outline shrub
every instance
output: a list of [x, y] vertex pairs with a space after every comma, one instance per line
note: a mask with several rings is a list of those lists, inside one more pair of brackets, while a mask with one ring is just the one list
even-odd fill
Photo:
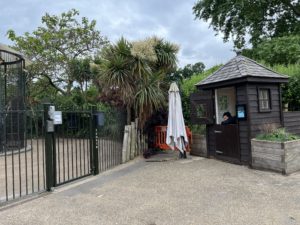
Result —
[[284, 128], [279, 128], [267, 133], [257, 135], [256, 139], [260, 140], [273, 141], [282, 142], [295, 140], [300, 139], [300, 137], [296, 135], [291, 134], [287, 132], [286, 132]]
[[191, 130], [193, 134], [197, 134], [204, 135], [206, 134], [206, 125], [190, 125]]

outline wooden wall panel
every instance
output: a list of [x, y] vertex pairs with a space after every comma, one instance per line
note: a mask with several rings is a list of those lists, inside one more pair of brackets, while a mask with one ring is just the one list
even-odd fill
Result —
[[293, 112], [284, 112], [283, 114], [284, 122], [284, 126], [288, 132], [295, 134], [300, 135], [300, 111], [295, 111]]

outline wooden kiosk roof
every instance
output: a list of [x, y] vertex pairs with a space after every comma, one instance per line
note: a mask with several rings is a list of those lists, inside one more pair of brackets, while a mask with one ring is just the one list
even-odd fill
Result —
[[232, 59], [218, 70], [197, 84], [195, 86], [202, 88], [208, 88], [221, 86], [232, 85], [237, 83], [246, 82], [256, 82], [279, 83], [284, 83], [288, 81], [288, 76], [283, 75], [275, 72], [264, 66], [242, 55], [238, 55]]

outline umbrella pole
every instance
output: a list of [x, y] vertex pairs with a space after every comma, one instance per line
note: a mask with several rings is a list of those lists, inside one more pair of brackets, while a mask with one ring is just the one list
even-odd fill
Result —
[[182, 140], [182, 144], [183, 154], [179, 149], [179, 156], [180, 160], [182, 158], [185, 158], [183, 159], [187, 158], [185, 148], [184, 142], [184, 138], [182, 137], [181, 136]]

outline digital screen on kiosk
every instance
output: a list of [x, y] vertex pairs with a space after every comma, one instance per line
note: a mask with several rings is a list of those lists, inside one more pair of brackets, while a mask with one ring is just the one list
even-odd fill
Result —
[[237, 105], [236, 107], [236, 111], [237, 119], [244, 120], [245, 120], [247, 116], [246, 113], [246, 105]]

